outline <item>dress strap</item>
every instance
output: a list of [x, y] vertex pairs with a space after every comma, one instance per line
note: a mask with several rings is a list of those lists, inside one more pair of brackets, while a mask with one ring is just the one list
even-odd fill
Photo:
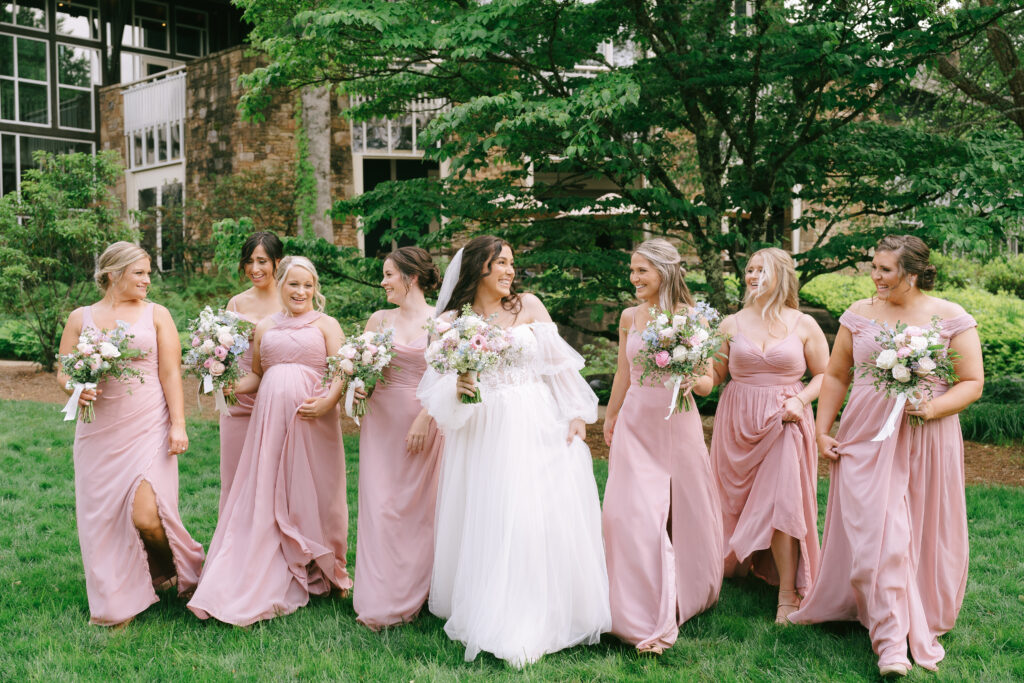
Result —
[[867, 332], [873, 321], [861, 315], [856, 313], [848, 309], [840, 316], [839, 323], [848, 329], [854, 334]]
[[970, 314], [964, 313], [953, 318], [941, 320], [941, 335], [950, 339], [971, 328], [977, 326], [977, 322]]
[[91, 308], [92, 310], [92, 305], [89, 305], [81, 307], [82, 315], [82, 322], [81, 326], [83, 330], [88, 327], [96, 328], [93, 318]]
[[144, 322], [149, 328], [155, 329], [154, 316], [155, 306], [155, 302], [149, 302], [141, 317], [140, 322]]

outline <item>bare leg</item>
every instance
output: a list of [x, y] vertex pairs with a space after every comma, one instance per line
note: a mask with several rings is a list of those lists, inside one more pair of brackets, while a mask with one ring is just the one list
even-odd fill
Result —
[[156, 578], [169, 579], [175, 575], [172, 553], [157, 509], [156, 496], [149, 482], [143, 481], [137, 488], [132, 511], [132, 521], [139, 533], [148, 554], [151, 574]]
[[799, 555], [799, 544], [797, 539], [778, 530], [774, 530], [771, 542], [771, 552], [778, 571], [780, 581], [776, 622], [782, 624], [788, 623], [787, 616], [799, 609], [800, 597], [796, 592], [795, 582]]

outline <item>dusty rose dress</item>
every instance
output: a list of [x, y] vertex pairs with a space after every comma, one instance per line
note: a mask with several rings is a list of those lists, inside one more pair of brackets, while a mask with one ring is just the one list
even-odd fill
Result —
[[368, 402], [369, 413], [363, 418], [360, 436], [359, 503], [356, 553], [356, 573], [353, 600], [359, 622], [373, 628], [412, 621], [427, 600], [432, 570], [435, 505], [443, 439], [432, 420], [423, 450], [413, 455], [406, 450], [405, 437], [413, 421], [423, 408], [415, 393], [426, 367], [424, 356], [426, 340], [426, 334], [414, 345], [395, 344], [393, 364], [384, 371], [385, 384], [378, 384]]
[[337, 406], [313, 422], [299, 418], [295, 412], [306, 398], [327, 393], [320, 382], [327, 361], [323, 334], [312, 323], [323, 314], [313, 311], [298, 316], [274, 315], [277, 326], [266, 331], [262, 339], [261, 360], [264, 372], [233, 484], [216, 528], [197, 591], [188, 606], [196, 615], [242, 626], [292, 612], [307, 603], [310, 594], [327, 594], [333, 586], [348, 588], [353, 584], [346, 571], [347, 515], [344, 454]]
[[[228, 408], [229, 414], [220, 416], [220, 458], [221, 492], [219, 504], [219, 515], [223, 513], [232, 481], [236, 472], [255, 400], [255, 394], [242, 394], [237, 396], [238, 404]], [[251, 345], [238, 361], [243, 374], [248, 374], [251, 370], [253, 349]], [[258, 319], [236, 312], [239, 317], [254, 324], [259, 323]]]
[[[118, 624], [134, 616], [158, 600], [153, 579], [163, 580], [170, 577], [152, 577], [145, 548], [131, 518], [136, 489], [145, 480], [155, 492], [158, 510], [173, 556], [180, 594], [194, 589], [203, 560], [203, 549], [184, 529], [178, 509], [178, 461], [168, 450], [170, 419], [158, 372], [157, 336], [153, 321], [154, 304], [150, 303], [131, 330], [135, 337], [130, 346], [147, 351], [146, 356], [131, 363], [143, 373], [143, 382], [136, 378], [125, 384], [110, 380], [99, 384], [102, 394], [94, 403], [95, 419], [92, 423], [77, 422], [74, 450], [76, 513], [92, 624]], [[83, 328], [95, 327], [90, 307], [83, 307]]]
[[780, 581], [770, 549], [772, 535], [776, 529], [799, 540], [799, 556], [796, 579], [797, 590], [806, 595], [817, 573], [820, 557], [817, 529], [817, 455], [812, 409], [806, 406], [801, 423], [782, 422], [783, 402], [803, 390], [800, 380], [806, 369], [803, 345], [795, 332], [763, 351], [740, 332], [731, 340], [728, 363], [731, 381], [725, 386], [717, 409], [711, 447], [711, 458], [722, 506], [726, 576], [732, 575], [739, 564], [752, 557], [753, 572], [776, 586]]
[[640, 648], [651, 646], [668, 648], [676, 641], [679, 626], [717, 601], [722, 582], [722, 525], [718, 493], [714, 483], [700, 417], [691, 397], [691, 409], [665, 420], [672, 393], [662, 385], [640, 386], [640, 368], [632, 362], [641, 346], [640, 333], [629, 330], [626, 352], [631, 364], [630, 384], [616, 423], [609, 458], [609, 473], [603, 503], [603, 525], [608, 571], [613, 634]]
[[[823, 558], [818, 578], [800, 610], [789, 616], [793, 622], [804, 623], [857, 619], [867, 627], [880, 665], [901, 664], [909, 667], [908, 647], [918, 665], [934, 670], [945, 653], [937, 638], [953, 627], [963, 599], [968, 567], [968, 546], [962, 437], [957, 414], [911, 428], [905, 414], [893, 435], [881, 442], [871, 442], [890, 412], [895, 399], [887, 399], [857, 373], [837, 436], [841, 457], [831, 465], [831, 481], [823, 541]], [[879, 346], [875, 340], [879, 328], [876, 322], [847, 310], [839, 321], [852, 332], [854, 363], [867, 362]], [[942, 322], [942, 334], [947, 340], [977, 324], [966, 314]], [[933, 393], [940, 396], [948, 387], [937, 383]]]

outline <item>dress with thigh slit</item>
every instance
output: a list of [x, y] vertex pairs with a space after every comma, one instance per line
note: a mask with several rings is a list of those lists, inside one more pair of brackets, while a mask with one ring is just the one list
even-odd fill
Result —
[[[143, 481], [149, 482], [155, 495], [158, 513], [171, 549], [179, 594], [190, 592], [196, 585], [203, 560], [203, 548], [185, 530], [178, 510], [178, 459], [169, 452], [170, 416], [160, 380], [156, 332], [153, 320], [154, 303], [149, 303], [130, 330], [134, 337], [129, 346], [146, 351], [145, 356], [130, 361], [143, 375], [124, 383], [112, 379], [100, 383], [101, 396], [94, 402], [95, 418], [92, 423], [77, 422], [74, 449], [76, 515], [92, 623], [110, 625], [125, 622], [159, 600], [153, 586], [171, 577], [153, 577], [145, 548], [131, 517], [136, 490]], [[83, 307], [83, 328], [98, 329], [94, 322], [91, 307]]]

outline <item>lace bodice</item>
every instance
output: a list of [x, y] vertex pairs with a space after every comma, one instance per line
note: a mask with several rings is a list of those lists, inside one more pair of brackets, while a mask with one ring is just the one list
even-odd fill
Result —
[[532, 366], [533, 362], [537, 355], [538, 341], [531, 325], [522, 325], [511, 328], [510, 333], [514, 339], [514, 345], [507, 354], [505, 362], [498, 367], [485, 372], [480, 377], [481, 384], [493, 390], [504, 386], [519, 385], [537, 379], [537, 374]]

